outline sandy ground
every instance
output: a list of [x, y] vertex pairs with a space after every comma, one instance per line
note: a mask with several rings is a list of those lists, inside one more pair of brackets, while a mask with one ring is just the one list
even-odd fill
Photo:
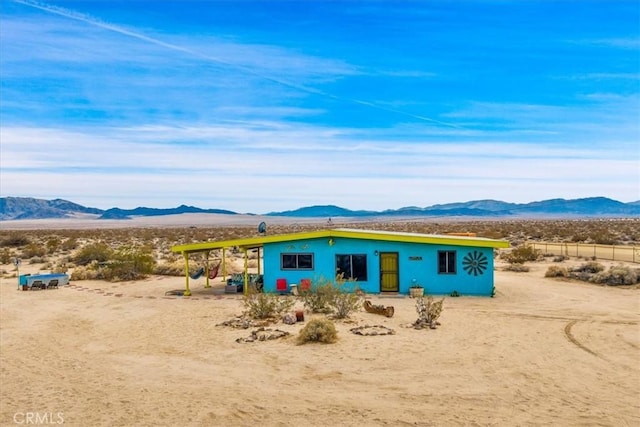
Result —
[[[24, 425], [30, 413], [38, 420], [73, 426], [411, 426], [557, 425], [640, 426], [640, 290], [605, 287], [543, 278], [548, 264], [538, 263], [527, 273], [496, 272], [497, 298], [447, 297], [438, 330], [417, 330], [405, 327], [416, 319], [415, 300], [404, 297], [371, 297], [374, 303], [395, 306], [393, 319], [358, 311], [351, 322], [338, 322], [339, 340], [334, 344], [295, 345], [295, 336], [304, 324], [272, 326], [291, 333], [290, 337], [267, 342], [236, 343], [235, 339], [249, 336], [251, 331], [216, 325], [243, 312], [241, 297], [223, 294], [220, 284], [204, 290], [202, 280], [192, 283], [193, 298], [165, 297], [165, 291], [183, 287], [183, 278], [152, 277], [142, 281], [122, 283], [79, 281], [58, 290], [20, 292], [15, 278], [0, 281], [1, 397], [0, 426]], [[395, 330], [395, 335], [367, 337], [352, 334], [349, 329], [362, 325], [383, 325]]]

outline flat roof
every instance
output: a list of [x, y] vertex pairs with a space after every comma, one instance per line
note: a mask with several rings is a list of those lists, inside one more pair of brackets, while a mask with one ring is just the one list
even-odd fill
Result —
[[275, 235], [267, 235], [220, 241], [214, 241], [177, 245], [172, 247], [172, 251], [178, 253], [187, 253], [204, 252], [212, 250], [233, 247], [238, 247], [248, 249], [261, 247], [265, 244], [319, 238], [327, 238], [334, 237], [370, 240], [428, 244], [450, 245], [457, 246], [498, 248], [510, 248], [510, 242], [503, 240], [462, 236], [427, 234], [404, 232], [339, 228], [333, 229]]

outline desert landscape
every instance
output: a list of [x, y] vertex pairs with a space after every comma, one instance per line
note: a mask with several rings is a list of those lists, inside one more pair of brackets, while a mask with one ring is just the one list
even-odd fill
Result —
[[[0, 232], [0, 317], [0, 425], [29, 424], [27, 420], [74, 426], [243, 426], [338, 425], [343, 426], [564, 425], [632, 426], [640, 424], [640, 303], [637, 285], [606, 286], [563, 277], [545, 277], [551, 267], [560, 266], [569, 270], [597, 261], [605, 270], [618, 265], [637, 272], [638, 263], [546, 255], [515, 268], [500, 254], [496, 253], [495, 298], [445, 297], [438, 329], [415, 329], [417, 299], [400, 296], [364, 295], [371, 303], [395, 307], [391, 318], [358, 310], [345, 320], [334, 320], [338, 338], [333, 344], [312, 343], [299, 346], [295, 337], [310, 320], [326, 316], [305, 310], [305, 320], [290, 325], [279, 321], [265, 326], [289, 334], [274, 340], [242, 342], [261, 326], [257, 322], [245, 329], [222, 324], [243, 314], [245, 307], [242, 295], [225, 294], [221, 276], [206, 290], [203, 280], [191, 282], [192, 297], [169, 296], [166, 292], [184, 287], [180, 256], [170, 253], [170, 246], [187, 242], [251, 235], [259, 218], [244, 218], [242, 223], [182, 216], [145, 224], [130, 222], [114, 227], [79, 221], [5, 221]], [[332, 225], [423, 232], [477, 232], [479, 236], [506, 239], [521, 247], [529, 241], [595, 242], [633, 246], [640, 241], [638, 220], [405, 221], [356, 223], [334, 219], [331, 225], [319, 220], [294, 223], [271, 221], [270, 234]], [[90, 276], [91, 264], [80, 265], [82, 250], [99, 242], [109, 248], [134, 247], [153, 257], [154, 271], [137, 280], [99, 280]], [[72, 276], [71, 284], [58, 289], [18, 292], [16, 270], [11, 260], [21, 257], [20, 274], [63, 270]], [[368, 326], [393, 330], [393, 335], [357, 336], [351, 329]], [[241, 269], [240, 257], [230, 253], [228, 273]], [[300, 299], [293, 298], [295, 310], [306, 309]]]

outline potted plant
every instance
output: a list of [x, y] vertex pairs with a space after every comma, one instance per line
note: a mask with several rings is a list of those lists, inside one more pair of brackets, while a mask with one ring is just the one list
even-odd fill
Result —
[[413, 280], [412, 278], [412, 283], [409, 289], [410, 293], [410, 297], [414, 298], [421, 297], [424, 295], [424, 288], [419, 284], [415, 278]]

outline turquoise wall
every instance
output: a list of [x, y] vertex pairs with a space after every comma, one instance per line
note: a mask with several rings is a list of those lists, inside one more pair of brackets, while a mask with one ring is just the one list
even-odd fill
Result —
[[[265, 244], [263, 253], [264, 269], [264, 288], [266, 292], [275, 292], [277, 278], [285, 278], [288, 284], [300, 283], [300, 279], [307, 278], [314, 280], [320, 278], [331, 279], [335, 278], [335, 254], [367, 254], [367, 281], [358, 281], [357, 286], [367, 293], [375, 294], [380, 292], [380, 269], [379, 258], [374, 252], [397, 252], [399, 263], [399, 293], [408, 294], [413, 279], [425, 288], [425, 294], [449, 294], [455, 290], [462, 295], [475, 295], [490, 296], [493, 288], [493, 249], [489, 248], [379, 241], [349, 238], [333, 238], [333, 245], [329, 245], [329, 238], [322, 238]], [[314, 270], [281, 270], [280, 253], [314, 253]], [[456, 251], [456, 274], [438, 274], [438, 251]], [[469, 274], [464, 268], [464, 258], [473, 255], [475, 250], [475, 255], [486, 257], [487, 267], [482, 274]]]

